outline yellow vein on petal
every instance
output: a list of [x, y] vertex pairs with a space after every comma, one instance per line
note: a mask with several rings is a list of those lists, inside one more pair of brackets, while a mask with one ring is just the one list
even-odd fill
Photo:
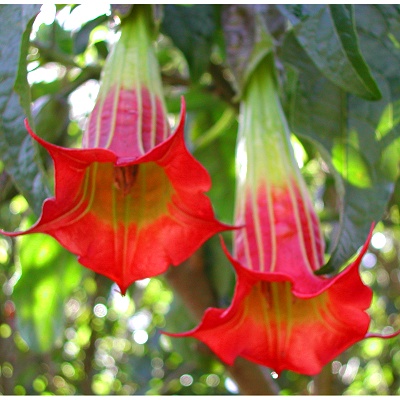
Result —
[[129, 227], [130, 204], [130, 195], [128, 195], [123, 198], [124, 204], [124, 212], [123, 235], [123, 241], [122, 245], [123, 245], [122, 253], [123, 257], [122, 264], [122, 276], [125, 278], [129, 272], [128, 269], [128, 264], [127, 260], [128, 252]]
[[118, 265], [118, 261], [117, 256], [119, 253], [119, 246], [118, 225], [117, 204], [117, 193], [118, 189], [113, 185], [112, 186], [112, 220], [114, 233], [113, 237], [114, 239], [113, 243], [114, 249], [114, 261], [116, 268]]
[[140, 78], [138, 69], [137, 68], [135, 69], [136, 73], [136, 78], [137, 86], [136, 90], [137, 102], [137, 108], [138, 112], [137, 119], [137, 141], [140, 152], [143, 154], [145, 153], [143, 142], [143, 135], [142, 128], [143, 124], [142, 120], [143, 116], [143, 109], [142, 88], [140, 82]]
[[90, 196], [87, 207], [86, 208], [79, 219], [83, 217], [89, 212], [92, 207], [95, 196], [96, 190], [96, 178], [98, 171], [98, 163], [94, 163], [92, 167], [93, 171], [92, 183], [91, 187]]
[[282, 325], [284, 322], [285, 318], [282, 318], [282, 313], [279, 296], [279, 283], [273, 281], [271, 284], [272, 300], [273, 308], [276, 320], [276, 332], [277, 330], [276, 339], [276, 349], [278, 349], [277, 356], [279, 362], [281, 358], [281, 348], [282, 350], [281, 343], [281, 332], [283, 332]]
[[286, 311], [286, 333], [284, 343], [283, 345], [285, 350], [285, 354], [288, 354], [288, 352], [290, 345], [291, 334], [293, 326], [293, 296], [294, 296], [291, 291], [291, 286], [290, 282], [283, 282], [284, 286], [285, 294], [284, 298], [286, 299], [287, 310]]
[[[249, 314], [249, 310], [251, 310], [251, 308], [249, 304], [249, 299], [245, 299], [243, 303], [243, 311], [238, 313], [239, 312], [235, 312], [231, 318], [223, 324], [224, 328], [224, 331], [228, 332], [231, 331], [239, 330], [241, 325], [245, 322], [246, 318]], [[221, 315], [221, 317], [225, 316], [229, 309], [228, 307]], [[208, 330], [213, 330], [213, 328], [212, 328]]]
[[317, 244], [316, 234], [315, 230], [317, 230], [319, 234], [319, 241], [322, 242], [323, 238], [321, 237], [321, 233], [317, 220], [315, 223], [317, 229], [314, 229], [314, 223], [311, 216], [312, 204], [310, 204], [311, 201], [307, 195], [309, 193], [304, 193], [307, 189], [302, 184], [300, 188], [302, 197], [306, 200], [309, 207], [305, 207], [305, 211], [307, 220], [307, 224], [310, 234], [310, 238], [312, 246], [312, 255], [314, 266], [313, 270], [320, 268], [323, 260], [319, 257], [323, 255], [318, 253]]
[[[245, 253], [246, 263], [246, 267], [252, 270], [254, 269], [254, 268], [250, 252], [250, 248], [249, 241], [247, 233], [249, 228], [245, 225], [242, 229], [243, 229], [242, 237]], [[243, 203], [242, 201], [243, 206], [243, 210], [242, 211], [244, 216], [243, 218], [243, 222], [246, 222], [245, 218], [247, 198]]]
[[123, 51], [119, 56], [123, 59], [119, 59], [117, 65], [118, 71], [114, 73], [114, 78], [116, 81], [115, 88], [113, 92], [113, 96], [112, 115], [110, 123], [110, 130], [105, 148], [109, 148], [113, 139], [115, 133], [117, 116], [118, 114], [118, 110], [120, 99], [120, 94], [122, 82], [123, 70], [124, 66], [126, 62], [126, 55]]
[[265, 270], [265, 260], [262, 233], [261, 229], [260, 214], [258, 204], [258, 197], [259, 193], [258, 191], [259, 187], [258, 186], [260, 182], [257, 181], [256, 171], [254, 169], [254, 160], [256, 164], [258, 160], [254, 159], [258, 157], [257, 150], [254, 154], [250, 154], [250, 158], [253, 162], [252, 168], [250, 171], [250, 177], [252, 189], [251, 202], [252, 200], [252, 214], [255, 234], [258, 251], [258, 257], [259, 261], [258, 270], [264, 272]]
[[[329, 327], [334, 329], [338, 332], [343, 332], [344, 329], [348, 329], [349, 327], [348, 323], [341, 321], [336, 317], [331, 309], [332, 307], [332, 302], [327, 301], [324, 316], [324, 318], [329, 326]], [[342, 308], [340, 312], [345, 313], [345, 308], [342, 304]]]
[[[102, 117], [102, 116], [104, 105], [106, 98], [99, 93], [98, 107], [97, 112], [95, 124], [95, 139], [93, 148], [94, 147], [99, 147], [100, 139], [101, 135]], [[89, 125], [87, 126], [90, 126], [90, 121], [89, 119]], [[88, 138], [88, 143], [89, 141], [89, 136]], [[96, 104], [95, 107], [97, 106]]]
[[[296, 178], [299, 182], [298, 187], [307, 222], [307, 227], [310, 237], [313, 252], [311, 256], [314, 262], [315, 269], [311, 264], [309, 256], [304, 245], [305, 243], [300, 215], [299, 203], [297, 202], [293, 187], [293, 180], [290, 179], [289, 189], [293, 208], [295, 212], [295, 216], [297, 231], [300, 235], [296, 236], [300, 239], [299, 242], [303, 256], [307, 261], [306, 265], [310, 270], [312, 272], [320, 267], [319, 262], [319, 258], [317, 253], [314, 226], [311, 216], [311, 210], [312, 204], [310, 204], [310, 198], [302, 176], [300, 170], [296, 169], [295, 172]], [[294, 157], [292, 148], [290, 146], [289, 150], [291, 159], [296, 163]], [[290, 171], [287, 170], [290, 163], [285, 163], [286, 169], [290, 177]], [[291, 146], [289, 141], [288, 145]], [[322, 242], [322, 237], [320, 237], [320, 238]], [[320, 233], [319, 227], [318, 230]]]
[[154, 147], [155, 147], [156, 143], [157, 123], [157, 112], [155, 94], [153, 90], [150, 91], [151, 112], [151, 132], [150, 149]]
[[161, 109], [162, 109], [163, 125], [163, 140], [166, 140], [169, 136], [170, 129], [169, 127], [169, 123], [167, 117], [166, 110], [164, 106], [164, 104], [162, 104]]
[[[244, 196], [244, 200], [240, 200], [243, 218], [244, 219], [240, 222], [245, 224], [243, 228], [243, 242], [245, 251], [246, 263], [246, 267], [253, 270], [257, 267], [253, 265], [250, 248], [250, 241], [248, 235], [248, 227], [246, 219], [247, 204], [249, 197], [252, 199], [253, 195], [252, 175], [251, 175], [253, 171], [250, 170], [250, 166], [249, 159], [255, 156], [251, 152], [250, 148], [247, 144], [247, 139], [248, 138], [244, 137], [244, 151], [246, 155], [246, 175], [249, 176], [250, 174], [249, 183], [250, 183], [249, 188], [245, 183], [242, 188], [238, 186], [237, 192], [245, 190], [243, 191], [246, 193], [240, 195], [237, 193], [236, 198], [242, 199]], [[243, 123], [244, 127], [242, 132], [252, 132], [247, 125], [250, 125], [250, 118], [245, 114]], [[248, 181], [243, 177], [244, 181]]]
[[[72, 209], [47, 223], [40, 226], [41, 230], [45, 230], [47, 225], [53, 225], [62, 220], [68, 217], [74, 213], [84, 204], [89, 187], [89, 183], [92, 183], [91, 187], [91, 191], [90, 198], [92, 198], [93, 191], [94, 187], [93, 179], [90, 178], [90, 175], [92, 175], [92, 167], [90, 167], [88, 172], [85, 176], [84, 188], [82, 196], [79, 201]], [[69, 226], [84, 217], [88, 211], [88, 207], [92, 206], [90, 200], [84, 211], [78, 215], [78, 216], [67, 223], [63, 223], [63, 227]]]
[[[299, 206], [296, 197], [295, 191], [293, 187], [294, 185], [293, 180], [289, 172], [288, 176], [290, 177], [288, 187], [293, 210], [295, 219], [297, 233], [296, 238], [298, 241], [301, 252], [306, 266], [312, 274], [313, 270], [308, 258], [307, 251], [305, 247], [305, 241], [303, 233], [301, 220]], [[302, 195], [301, 198], [302, 203], [304, 203], [303, 193], [299, 193]]]
[[274, 272], [277, 266], [277, 241], [276, 234], [275, 217], [271, 187], [271, 183], [267, 181], [267, 177], [264, 179], [266, 180], [265, 187], [267, 199], [267, 203], [269, 219], [269, 223], [271, 243], [271, 259], [270, 261], [269, 272]]
[[264, 261], [265, 263], [264, 254], [261, 227], [259, 216], [259, 210], [257, 202], [257, 194], [256, 196], [252, 195], [251, 197], [252, 203], [252, 213], [255, 233], [257, 246], [258, 250], [258, 257], [259, 261], [258, 270], [265, 272], [265, 268]]
[[[262, 282], [259, 283], [260, 287], [256, 289], [260, 291], [260, 296], [265, 300], [260, 302], [262, 310], [262, 320], [264, 320], [265, 326], [268, 328], [264, 330], [267, 332], [267, 343], [268, 349], [272, 352], [275, 348], [272, 342], [272, 336], [274, 336], [270, 334], [272, 331], [271, 326], [272, 326], [268, 308], [270, 307], [271, 309], [273, 305], [274, 304], [269, 304], [269, 307], [268, 307], [268, 301], [271, 301], [271, 298], [267, 298], [266, 294], [263, 293], [261, 289], [262, 289]], [[265, 289], [269, 290], [270, 288], [271, 283], [266, 283]]]
[[[313, 312], [318, 321], [319, 321], [326, 327], [328, 331], [331, 330], [335, 330], [337, 333], [342, 334], [343, 328], [347, 325], [338, 323], [337, 319], [333, 316], [331, 311], [329, 309], [329, 303], [326, 299], [326, 304], [324, 308], [321, 307], [323, 304], [324, 299], [319, 299], [318, 297], [310, 299], [311, 304], [313, 309]], [[330, 321], [327, 321], [329, 317]]]

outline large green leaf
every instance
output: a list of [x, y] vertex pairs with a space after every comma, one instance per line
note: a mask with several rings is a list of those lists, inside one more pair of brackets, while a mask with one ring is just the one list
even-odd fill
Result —
[[30, 93], [26, 75], [26, 56], [29, 44], [29, 37], [33, 21], [33, 16], [40, 10], [38, 5], [14, 5], [0, 5], [0, 15], [2, 22], [0, 26], [0, 113], [1, 117], [0, 124], [0, 157], [7, 171], [11, 176], [20, 192], [25, 196], [35, 213], [40, 214], [42, 201], [47, 197], [48, 191], [35, 146], [28, 135], [24, 126], [24, 119], [26, 115], [30, 120]]
[[281, 6], [281, 10], [286, 14], [294, 25], [294, 32], [299, 43], [323, 75], [346, 91], [369, 100], [377, 100], [381, 98], [381, 93], [360, 50], [357, 33], [355, 29], [354, 10], [354, 5], [335, 5], [320, 6]]
[[398, 126], [400, 107], [400, 82], [398, 71], [394, 66], [400, 64], [400, 49], [389, 39], [390, 26], [387, 26], [381, 12], [373, 6], [359, 6], [356, 13], [360, 37], [360, 44], [368, 62], [376, 76], [382, 91], [382, 100], [371, 102], [348, 94], [325, 78], [315, 66], [292, 33], [286, 39], [283, 56], [285, 60], [295, 66], [299, 71], [297, 91], [292, 102], [291, 113], [291, 127], [295, 133], [309, 138], [317, 144], [323, 157], [331, 167], [337, 178], [341, 218], [338, 233], [333, 241], [331, 258], [326, 266], [321, 272], [336, 270], [352, 255], [365, 240], [372, 222], [381, 219], [390, 196], [397, 176], [400, 157]]
[[19, 252], [22, 274], [14, 289], [13, 298], [16, 307], [19, 332], [32, 350], [38, 352], [48, 352], [55, 344], [57, 339], [61, 339], [65, 326], [65, 318], [64, 309], [65, 303], [73, 290], [78, 286], [85, 268], [78, 264], [76, 257], [61, 247], [55, 239], [43, 234], [25, 235], [19, 239]]
[[168, 4], [164, 8], [164, 16], [161, 27], [161, 32], [169, 36], [177, 47], [181, 50], [187, 60], [192, 80], [196, 82], [207, 68], [209, 64], [213, 37], [214, 32], [216, 28], [216, 13], [214, 5], [201, 4], [189, 6], [177, 5]]

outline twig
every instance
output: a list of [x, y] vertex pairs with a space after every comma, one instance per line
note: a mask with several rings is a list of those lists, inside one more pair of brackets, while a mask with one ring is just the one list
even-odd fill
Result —
[[326, 364], [320, 373], [314, 377], [313, 395], [330, 395], [335, 394], [333, 389], [334, 385], [333, 379], [334, 377], [331, 371], [331, 363]]
[[[83, 367], [85, 374], [85, 378], [80, 382], [82, 394], [85, 395], [93, 395], [92, 384], [92, 379], [94, 374], [93, 367], [93, 359], [95, 358], [96, 346], [95, 344], [97, 339], [99, 338], [99, 333], [94, 327], [94, 315], [92, 315], [89, 323], [91, 330], [91, 335], [89, 341], [89, 345], [85, 352], [85, 358], [83, 362]], [[96, 291], [90, 299], [88, 303], [91, 310], [93, 310], [94, 305], [97, 298], [104, 295], [109, 286], [109, 281], [103, 276], [96, 273], [94, 278], [96, 283]]]
[[[196, 253], [180, 266], [170, 268], [165, 275], [167, 280], [172, 288], [181, 298], [196, 321], [200, 321], [204, 312], [209, 307], [217, 306], [217, 299], [210, 282], [204, 270], [204, 263], [202, 249], [199, 249]], [[226, 369], [229, 374], [237, 383], [241, 394], [246, 395], [274, 395], [279, 393], [279, 388], [272, 378], [265, 375], [259, 366], [241, 358], [237, 358], [233, 366], [225, 365]]]
[[220, 65], [210, 62], [208, 71], [212, 75], [215, 86], [213, 92], [226, 102], [237, 111], [239, 110], [239, 103], [234, 101], [234, 99], [236, 92], [228, 81], [224, 76], [224, 68]]

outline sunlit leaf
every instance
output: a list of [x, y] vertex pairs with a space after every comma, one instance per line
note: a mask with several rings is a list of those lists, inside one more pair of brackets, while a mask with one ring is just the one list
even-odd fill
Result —
[[[398, 173], [398, 141], [395, 141], [399, 109], [398, 105], [400, 82], [397, 71], [392, 68], [393, 63], [399, 63], [400, 52], [385, 34], [386, 30], [381, 14], [372, 6], [367, 10], [365, 5], [357, 9], [360, 32], [360, 43], [365, 49], [371, 69], [379, 76], [379, 85], [382, 91], [382, 99], [378, 102], [370, 102], [355, 96], [347, 95], [338, 87], [322, 76], [292, 34], [287, 37], [284, 54], [286, 60], [297, 67], [300, 73], [297, 91], [292, 106], [291, 124], [294, 132], [309, 138], [317, 143], [324, 158], [336, 172], [341, 217], [339, 234], [333, 242], [331, 259], [328, 264], [321, 272], [326, 272], [338, 269], [342, 263], [352, 255], [364, 241], [372, 222], [380, 220], [393, 190], [393, 185]], [[381, 36], [377, 37], [373, 30], [377, 30], [377, 24], [382, 22]], [[372, 26], [369, 22], [371, 17], [376, 21]], [[374, 49], [384, 54], [378, 55]], [[384, 139], [390, 134], [390, 140]]]
[[31, 349], [37, 352], [46, 352], [52, 349], [57, 341], [61, 339], [65, 326], [64, 306], [72, 291], [78, 287], [84, 268], [77, 263], [76, 257], [65, 250], [51, 237], [41, 234], [20, 237], [19, 251], [22, 274], [14, 289], [13, 298], [16, 305], [18, 326], [21, 335]]

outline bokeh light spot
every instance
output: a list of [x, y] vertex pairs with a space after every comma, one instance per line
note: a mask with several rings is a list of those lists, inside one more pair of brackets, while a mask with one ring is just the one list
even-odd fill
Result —
[[98, 317], [101, 318], [105, 317], [107, 314], [107, 307], [103, 304], [98, 303], [100, 304], [96, 304], [93, 309], [94, 314]]
[[230, 392], [234, 394], [240, 393], [239, 392], [237, 384], [230, 378], [228, 376], [225, 380], [224, 385], [225, 383], [225, 388]]
[[144, 330], [138, 330], [133, 333], [133, 339], [136, 343], [140, 344], [144, 344], [146, 343], [148, 339], [148, 335], [146, 331]]
[[371, 253], [367, 252], [362, 259], [362, 263], [365, 268], [372, 268], [376, 265], [377, 261], [377, 257], [375, 254]]
[[373, 234], [371, 241], [371, 245], [376, 249], [381, 249], [385, 246], [386, 242], [386, 238], [384, 234], [380, 232], [376, 232], [378, 233]]
[[180, 381], [181, 385], [187, 387], [191, 385], [192, 385], [193, 381], [193, 377], [192, 376], [188, 374], [185, 374], [180, 377]]
[[220, 382], [220, 378], [215, 374], [209, 374], [206, 379], [206, 384], [210, 387], [216, 387], [218, 386]]

